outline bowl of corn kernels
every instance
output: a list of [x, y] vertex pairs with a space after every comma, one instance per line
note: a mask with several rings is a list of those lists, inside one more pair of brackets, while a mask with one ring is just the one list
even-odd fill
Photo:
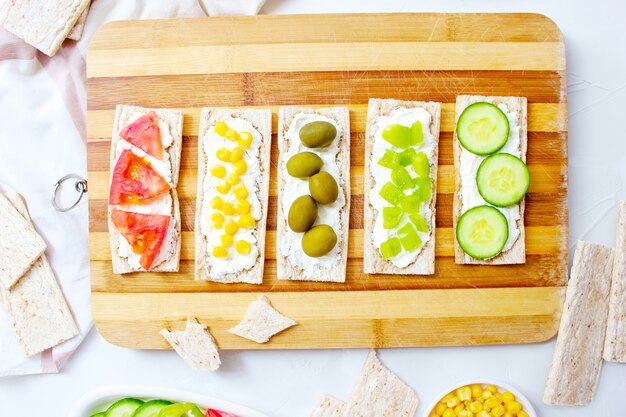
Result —
[[458, 384], [448, 389], [431, 404], [424, 416], [429, 417], [538, 417], [529, 400], [519, 391], [507, 384], [490, 380], [481, 380], [481, 381]]

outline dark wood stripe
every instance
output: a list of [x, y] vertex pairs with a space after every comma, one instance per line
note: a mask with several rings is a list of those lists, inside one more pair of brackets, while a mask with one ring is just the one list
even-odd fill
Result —
[[[88, 110], [100, 110], [113, 109], [121, 97], [125, 98], [125, 103], [149, 107], [164, 107], [239, 106], [325, 104], [355, 104], [366, 103], [372, 97], [408, 100], [427, 100], [443, 102], [454, 102], [457, 95], [464, 94], [524, 96], [531, 102], [556, 103], [560, 101], [559, 87], [562, 82], [562, 74], [552, 71], [329, 71], [292, 73], [288, 72], [229, 74], [91, 78], [87, 80], [88, 98]], [[322, 94], [319, 85], [325, 86]]]

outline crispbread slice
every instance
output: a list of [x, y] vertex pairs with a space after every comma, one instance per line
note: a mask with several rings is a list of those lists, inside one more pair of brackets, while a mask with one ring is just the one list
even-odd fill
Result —
[[[225, 283], [239, 283], [262, 284], [263, 278], [265, 255], [265, 239], [268, 208], [270, 172], [271, 130], [271, 109], [239, 109], [217, 108], [202, 108], [198, 140], [198, 165], [195, 228], [195, 279], [202, 280], [210, 280]], [[207, 132], [214, 124], [225, 116], [230, 116], [234, 118], [241, 118], [250, 122], [261, 135], [262, 139], [259, 155], [259, 163], [261, 175], [257, 196], [261, 204], [262, 214], [256, 225], [257, 235], [257, 243], [259, 254], [255, 264], [252, 268], [237, 274], [231, 274], [222, 279], [215, 278], [209, 270], [211, 266], [207, 251], [207, 240], [201, 230], [201, 218], [203, 212], [204, 192], [204, 181], [210, 181], [208, 161], [204, 147], [203, 139]]]
[[[40, 256], [34, 264], [17, 284], [9, 292], [0, 285], [0, 296], [10, 324], [15, 334], [17, 341], [25, 356], [31, 356], [68, 340], [79, 334], [78, 328], [53, 272], [44, 253]], [[30, 218], [24, 202], [18, 194], [14, 193], [4, 195], [21, 215], [30, 223]]]
[[258, 299], [250, 304], [242, 321], [236, 326], [228, 331], [244, 338], [260, 343], [267, 343], [271, 337], [284, 330], [297, 324], [295, 321], [279, 313], [271, 304], [269, 300], [265, 295], [261, 295]]
[[320, 400], [312, 410], [310, 416], [311, 417], [342, 417], [345, 409], [346, 403], [330, 395], [326, 394]]
[[600, 245], [579, 241], [575, 253], [564, 306], [551, 367], [548, 376], [543, 399], [544, 403], [558, 405], [583, 405], [592, 401], [600, 374], [606, 326], [611, 275], [613, 263], [613, 249]]
[[[112, 135], [110, 158], [111, 174], [116, 160], [115, 154], [118, 141], [122, 139], [117, 135], [121, 129], [133, 121], [132, 117], [135, 112], [146, 113], [153, 110], [163, 120], [169, 124], [173, 139], [173, 143], [168, 149], [172, 172], [172, 182], [173, 186], [170, 192], [172, 199], [172, 215], [175, 220], [175, 224], [178, 237], [176, 250], [168, 260], [149, 270], [153, 272], [178, 272], [181, 250], [181, 234], [182, 229], [179, 202], [176, 187], [178, 182], [182, 144], [182, 136], [183, 114], [181, 110], [163, 109], [155, 109], [124, 105], [117, 105]], [[114, 225], [111, 219], [112, 206], [108, 206], [108, 223], [111, 253], [114, 273], [123, 274], [146, 270], [143, 268], [133, 269], [126, 259], [118, 255], [119, 241], [121, 235]]]
[[84, 10], [79, 17], [76, 23], [72, 28], [67, 37], [69, 39], [77, 41], [81, 39], [84, 28], [89, 10], [90, 6], [90, 0], [88, 0], [88, 4]]
[[214, 371], [218, 369], [221, 363], [217, 346], [206, 325], [200, 323], [194, 318], [188, 316], [185, 330], [176, 330], [170, 331], [166, 329], [161, 330], [160, 333], [178, 354], [192, 368], [198, 370], [209, 370]]
[[[350, 203], [351, 198], [350, 181], [350, 124], [349, 111], [347, 107], [313, 108], [290, 106], [285, 106], [279, 108], [278, 127], [278, 145], [279, 153], [277, 175], [278, 181], [276, 245], [277, 277], [281, 280], [297, 280], [335, 282], [345, 282], [347, 264]], [[282, 252], [281, 243], [287, 231], [287, 219], [288, 207], [283, 207], [282, 196], [285, 185], [285, 178], [288, 174], [286, 170], [286, 162], [284, 155], [289, 145], [286, 137], [286, 133], [294, 117], [299, 113], [316, 114], [325, 116], [335, 121], [342, 129], [342, 135], [339, 139], [339, 152], [336, 159], [341, 175], [341, 179], [336, 179], [339, 185], [343, 189], [346, 203], [340, 211], [340, 230], [336, 230], [339, 240], [339, 257], [337, 265], [330, 268], [324, 268], [316, 275], [307, 275], [302, 268], [292, 266]]]
[[72, 29], [91, 0], [61, 0], [51, 1], [29, 0], [0, 0], [0, 25], [47, 55], [53, 56], [57, 51]]
[[[524, 218], [525, 204], [525, 197], [519, 202], [520, 212], [520, 219], [516, 222], [520, 233], [516, 241], [510, 249], [492, 258], [486, 260], [474, 259], [463, 251], [455, 237], [454, 241], [455, 255], [455, 263], [462, 264], [496, 265], [513, 264], [521, 264], [526, 263]], [[527, 99], [523, 97], [506, 97], [461, 95], [457, 97], [455, 122], [457, 122], [464, 109], [475, 102], [487, 102], [495, 105], [506, 104], [509, 110], [517, 112], [519, 118], [520, 134], [520, 157], [526, 163], [527, 141]], [[461, 189], [460, 158], [462, 148], [456, 134], [455, 129], [453, 143], [455, 174], [455, 190], [453, 202], [453, 230], [456, 230], [458, 220], [461, 216], [462, 204], [460, 196]]]
[[618, 224], [616, 234], [616, 241], [613, 266], [611, 287], [609, 301], [609, 309], [603, 357], [607, 361], [626, 363], [626, 201], [621, 201], [618, 206]]
[[343, 417], [413, 417], [417, 409], [418, 403], [418, 398], [415, 392], [379, 361], [374, 350], [370, 350], [357, 383], [347, 404]]
[[[406, 274], [427, 275], [434, 274], [435, 264], [435, 224], [438, 159], [438, 146], [440, 126], [441, 103], [410, 101], [404, 101], [389, 99], [369, 99], [365, 145], [365, 170], [364, 181], [365, 185], [364, 218], [364, 272], [369, 274], [373, 273], [392, 274]], [[378, 214], [370, 202], [370, 194], [374, 187], [375, 183], [371, 173], [371, 166], [377, 162], [372, 160], [372, 153], [377, 129], [378, 131], [377, 121], [380, 116], [387, 116], [399, 108], [423, 108], [431, 114], [432, 120], [429, 129], [434, 138], [435, 144], [433, 158], [430, 174], [432, 179], [432, 199], [430, 203], [430, 208], [433, 214], [430, 223], [431, 237], [413, 262], [404, 268], [400, 268], [383, 258], [373, 242], [374, 224]]]
[[0, 194], [0, 287], [10, 290], [40, 257], [44, 252], [46, 248], [46, 243], [36, 231], [30, 222], [25, 219], [18, 211], [14, 205], [4, 196]]

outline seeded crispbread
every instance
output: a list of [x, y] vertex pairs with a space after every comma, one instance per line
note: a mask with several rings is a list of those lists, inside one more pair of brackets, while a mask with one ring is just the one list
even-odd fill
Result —
[[0, 25], [47, 55], [53, 56], [57, 51], [72, 29], [91, 0], [61, 0], [51, 1], [29, 0], [0, 0]]
[[607, 361], [626, 363], [626, 201], [621, 201], [618, 205], [618, 218], [616, 236], [616, 241], [612, 274], [612, 280], [609, 301], [609, 309], [603, 357]]
[[233, 328], [229, 329], [229, 332], [244, 338], [260, 343], [265, 343], [269, 341], [271, 337], [297, 324], [295, 321], [279, 313], [271, 304], [269, 300], [265, 295], [261, 295], [259, 298], [250, 304], [242, 321]]
[[543, 397], [543, 403], [557, 405], [582, 405], [591, 402], [594, 396], [601, 369], [607, 317], [611, 275], [613, 264], [613, 249], [600, 245], [579, 241], [575, 252], [571, 274], [566, 293], [566, 297], [552, 361]]
[[[364, 272], [368, 274], [376, 273], [389, 274], [406, 274], [427, 275], [434, 274], [435, 264], [435, 224], [438, 159], [438, 150], [441, 109], [441, 103], [430, 102], [404, 101], [389, 99], [369, 99], [365, 145], [365, 171], [364, 180], [365, 184], [364, 219]], [[375, 185], [375, 181], [371, 174], [371, 166], [378, 162], [372, 160], [372, 154], [376, 133], [378, 129], [378, 117], [383, 116], [388, 116], [397, 108], [421, 108], [429, 112], [432, 118], [429, 129], [434, 139], [434, 150], [433, 159], [430, 170], [432, 197], [430, 204], [432, 215], [429, 227], [431, 234], [429, 241], [425, 244], [414, 261], [404, 268], [400, 268], [381, 256], [379, 249], [375, 247], [373, 239], [375, 221], [378, 214], [370, 202], [370, 195]]]
[[418, 403], [418, 398], [415, 392], [379, 361], [374, 350], [370, 350], [357, 383], [347, 404], [343, 417], [413, 417], [417, 409]]
[[[486, 102], [496, 105], [505, 104], [509, 110], [517, 113], [518, 117], [520, 140], [520, 159], [526, 163], [527, 141], [527, 99], [523, 97], [495, 97], [462, 95], [457, 97], [455, 122], [457, 122], [461, 114], [466, 107], [477, 102]], [[484, 260], [472, 258], [463, 251], [455, 237], [454, 241], [455, 255], [455, 263], [462, 264], [496, 265], [513, 264], [522, 264], [526, 262], [524, 217], [525, 205], [525, 197], [519, 202], [520, 212], [520, 218], [517, 222], [517, 227], [520, 232], [519, 236], [510, 249], [492, 258]], [[461, 216], [462, 204], [460, 195], [461, 191], [460, 158], [462, 149], [455, 130], [453, 140], [454, 161], [455, 169], [455, 191], [453, 201], [453, 230], [456, 230], [458, 220]]]
[[199, 323], [196, 318], [188, 317], [186, 323], [185, 330], [176, 330], [170, 331], [166, 329], [161, 330], [160, 333], [184, 361], [192, 368], [198, 370], [208, 370], [215, 371], [220, 367], [221, 363], [217, 346], [206, 325]]
[[[276, 245], [277, 277], [281, 280], [294, 280], [336, 282], [345, 282], [347, 265], [348, 251], [349, 220], [351, 195], [350, 182], [350, 122], [349, 111], [347, 107], [318, 108], [312, 108], [292, 106], [284, 106], [279, 108], [278, 127], [278, 145], [279, 153], [277, 174], [278, 180]], [[287, 221], [288, 207], [283, 207], [282, 196], [285, 185], [285, 178], [288, 174], [286, 170], [286, 161], [283, 155], [289, 150], [289, 145], [286, 135], [293, 118], [300, 113], [322, 115], [335, 121], [342, 129], [342, 134], [339, 139], [339, 151], [336, 158], [336, 162], [339, 168], [341, 178], [336, 178], [338, 185], [342, 188], [345, 198], [345, 204], [340, 211], [340, 230], [335, 231], [338, 235], [338, 243], [339, 247], [337, 264], [327, 268], [322, 268], [318, 273], [308, 276], [302, 268], [291, 265], [282, 250], [281, 243], [288, 230]]]
[[81, 14], [78, 19], [76, 23], [72, 28], [67, 37], [69, 39], [77, 41], [81, 39], [89, 10], [91, 1], [89, 0], [87, 6]]
[[[119, 131], [134, 120], [132, 116], [136, 113], [146, 113], [153, 111], [169, 125], [173, 140], [172, 144], [167, 150], [171, 164], [172, 174], [172, 186], [170, 193], [172, 200], [172, 215], [175, 221], [177, 236], [176, 248], [173, 254], [169, 259], [149, 270], [153, 272], [176, 272], [179, 268], [181, 249], [181, 233], [182, 229], [178, 196], [176, 190], [179, 174], [182, 143], [183, 112], [179, 110], [165, 109], [154, 109], [124, 105], [117, 105], [112, 135], [110, 158], [110, 169], [111, 175], [116, 161], [116, 150], [117, 144], [121, 139], [118, 135]], [[108, 225], [113, 267], [113, 272], [117, 274], [123, 274], [142, 271], [147, 271], [143, 268], [132, 268], [126, 258], [119, 256], [119, 240], [121, 235], [111, 220], [112, 206], [108, 206]]]
[[4, 196], [0, 194], [0, 287], [10, 290], [41, 256], [44, 252], [46, 248], [46, 243], [36, 231], [30, 222], [25, 219], [18, 211], [14, 205]]
[[[210, 280], [223, 283], [239, 283], [262, 284], [265, 258], [265, 239], [268, 208], [270, 172], [271, 130], [271, 109], [238, 109], [216, 108], [202, 108], [198, 140], [198, 175], [195, 226], [195, 279], [202, 280]], [[261, 174], [257, 196], [260, 202], [262, 212], [256, 226], [257, 234], [257, 245], [259, 252], [257, 259], [253, 267], [241, 272], [227, 275], [221, 279], [214, 277], [211, 272], [211, 262], [207, 252], [207, 238], [202, 234], [201, 225], [204, 197], [204, 182], [211, 179], [209, 172], [208, 161], [204, 147], [203, 139], [211, 127], [225, 116], [243, 119], [249, 121], [260, 134], [262, 139], [259, 151], [259, 166]]]
[[[25, 356], [31, 356], [68, 340], [79, 334], [78, 329], [68, 305], [44, 253], [37, 260], [27, 272], [11, 290], [7, 290], [0, 286], [0, 299], [5, 310], [10, 325], [14, 332], [17, 341]], [[9, 193], [5, 196], [25, 220], [31, 221], [24, 203], [20, 196], [15, 193]]]
[[326, 394], [320, 400], [312, 410], [309, 417], [342, 417], [345, 409], [346, 403], [330, 395]]

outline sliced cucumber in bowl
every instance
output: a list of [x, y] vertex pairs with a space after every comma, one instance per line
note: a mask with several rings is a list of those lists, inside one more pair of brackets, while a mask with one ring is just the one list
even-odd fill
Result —
[[114, 403], [108, 408], [104, 414], [105, 417], [132, 417], [135, 411], [141, 407], [145, 402], [136, 398], [128, 397], [119, 400]]
[[503, 249], [508, 239], [508, 222], [505, 216], [497, 209], [488, 205], [482, 205], [470, 209], [461, 215], [457, 223], [456, 234], [457, 241], [465, 253], [476, 259], [487, 259], [498, 255]]
[[507, 142], [509, 133], [509, 122], [505, 113], [499, 108], [491, 103], [483, 102], [477, 102], [465, 108], [458, 120], [456, 130], [457, 136], [462, 146], [469, 151], [478, 155], [488, 155], [496, 152], [502, 148]]
[[498, 153], [489, 156], [482, 161], [477, 171], [476, 178], [477, 187], [480, 194], [486, 202], [495, 206], [504, 207], [518, 203], [526, 194], [530, 185], [530, 172], [526, 164], [519, 158], [513, 155], [506, 153]]

